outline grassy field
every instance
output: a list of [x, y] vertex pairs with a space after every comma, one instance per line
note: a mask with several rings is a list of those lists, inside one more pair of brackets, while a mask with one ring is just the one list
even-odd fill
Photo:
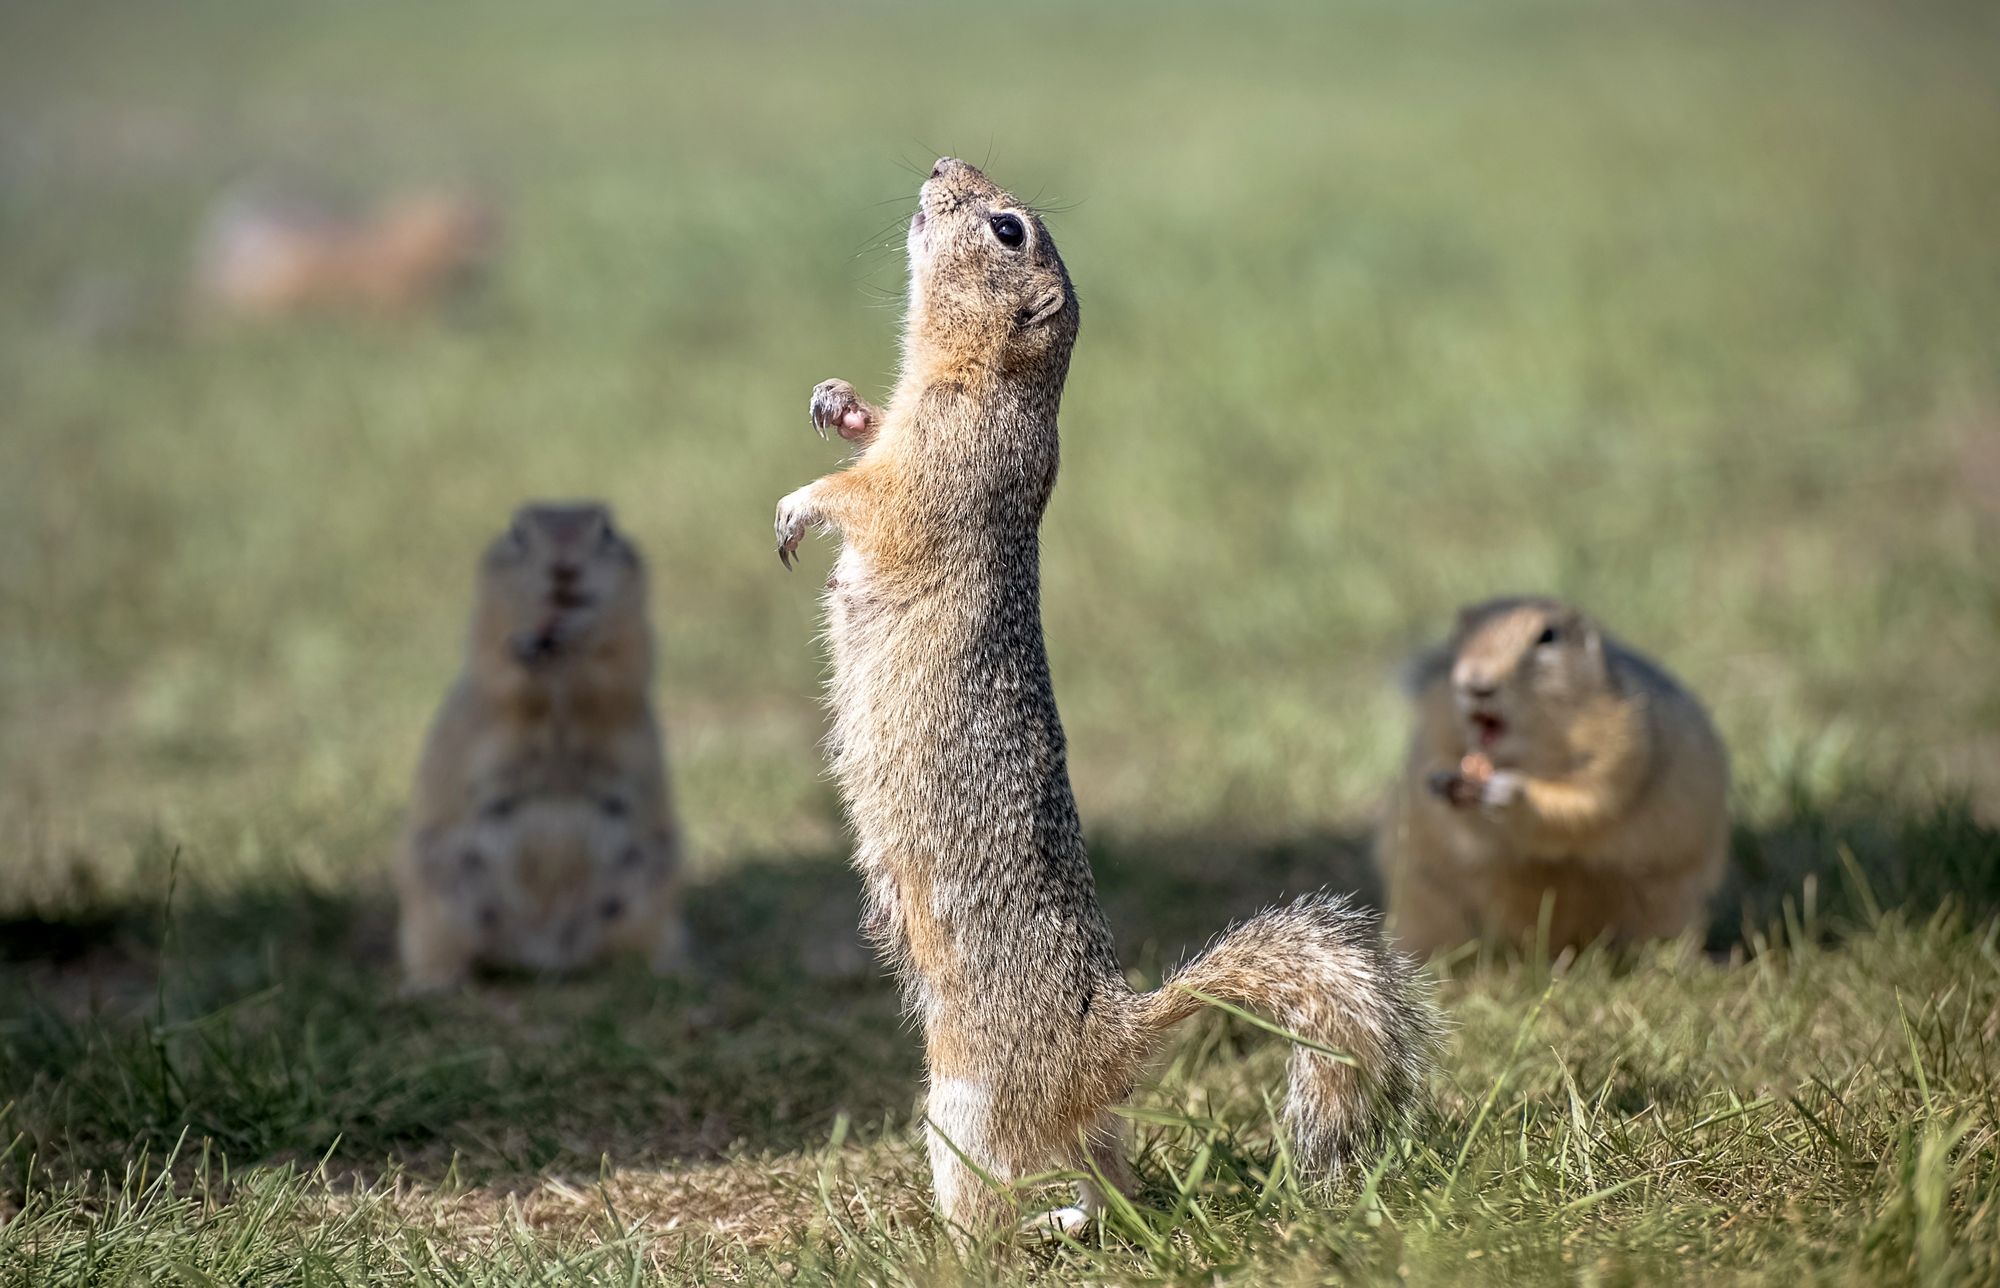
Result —
[[[5, 5], [0, 25], [0, 1283], [1015, 1282], [1994, 1282], [2000, 1271], [2000, 22], [1989, 5], [1553, 3], [863, 6]], [[1270, 1126], [1283, 1052], [1220, 1017], [1194, 1024], [1133, 1110], [1144, 1190], [1085, 1245], [961, 1261], [937, 1236], [912, 1135], [917, 1045], [859, 944], [839, 813], [819, 757], [817, 600], [826, 542], [789, 578], [771, 554], [771, 503], [838, 460], [805, 424], [806, 391], [831, 374], [879, 389], [893, 372], [901, 224], [921, 173], [950, 150], [1046, 205], [1085, 304], [1044, 551], [1051, 655], [1101, 882], [1131, 970], [1147, 980], [1235, 916], [1321, 883], [1368, 893], [1368, 819], [1405, 734], [1394, 668], [1464, 600], [1516, 589], [1571, 595], [1680, 672], [1711, 704], [1736, 757], [1737, 866], [1706, 941], [1621, 958], [1469, 960], [1442, 983], [1455, 1030], [1428, 1115], [1372, 1175], [1302, 1192]], [[653, 560], [672, 771], [692, 843], [698, 980], [497, 981], [441, 1001], [395, 996], [385, 863], [424, 722], [453, 672], [476, 550], [524, 495], [604, 496]], [[505, 206], [510, 243], [491, 289], [446, 319], [211, 332], [184, 324], [179, 291], [204, 206], [247, 173], [362, 195], [446, 177], [480, 184]]]

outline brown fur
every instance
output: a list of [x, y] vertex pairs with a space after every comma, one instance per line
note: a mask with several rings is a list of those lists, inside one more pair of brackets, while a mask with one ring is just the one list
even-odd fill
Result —
[[[927, 1119], [937, 1204], [956, 1229], [979, 1233], [1005, 1224], [1009, 1182], [1054, 1167], [1095, 1168], [1116, 1186], [1129, 1179], [1110, 1108], [1130, 1094], [1142, 1063], [1170, 1028], [1202, 1005], [1187, 988], [1260, 1009], [1304, 1035], [1352, 1054], [1357, 1067], [1297, 1048], [1287, 1118], [1302, 1161], [1324, 1172], [1337, 1167], [1421, 1092], [1436, 1021], [1405, 960], [1385, 951], [1376, 926], [1332, 898], [1312, 897], [1244, 924], [1155, 993], [1134, 994], [1120, 969], [1098, 901], [1066, 769], [1064, 738], [1052, 691], [1040, 615], [1038, 528], [1058, 471], [1057, 415], [1080, 314], [1067, 272], [1041, 220], [969, 165], [946, 158], [925, 185], [909, 236], [911, 281], [902, 376], [886, 409], [869, 407], [842, 381], [814, 390], [812, 420], [863, 446], [856, 463], [781, 500], [776, 526], [785, 561], [809, 528], [837, 528], [845, 542], [828, 589], [833, 765], [848, 806], [870, 907], [867, 923], [902, 978], [924, 1034], [930, 1079]], [[1088, 1220], [1103, 1196], [1086, 1184], [1079, 1205], [1051, 1215], [1065, 1229]]]
[[685, 951], [678, 887], [679, 843], [665, 783], [661, 742], [648, 695], [653, 662], [643, 564], [600, 505], [526, 505], [483, 556], [464, 672], [446, 698], [423, 753], [397, 873], [402, 908], [400, 951], [411, 987], [450, 986], [481, 961], [558, 971], [581, 965], [606, 949], [631, 948], [647, 953], [657, 969], [676, 969]]
[[237, 199], [223, 205], [209, 223], [196, 276], [198, 303], [211, 313], [257, 320], [304, 313], [408, 314], [433, 304], [489, 264], [497, 242], [498, 220], [490, 208], [466, 196], [448, 193], [421, 193], [399, 198], [363, 218], [342, 217], [316, 208]]
[[[1414, 677], [1417, 723], [1406, 765], [1377, 840], [1377, 860], [1389, 889], [1392, 921], [1400, 945], [1421, 957], [1483, 935], [1516, 941], [1538, 934], [1545, 901], [1549, 901], [1548, 945], [1552, 952], [1602, 939], [1631, 940], [1671, 936], [1697, 924], [1727, 865], [1727, 759], [1721, 742], [1701, 705], [1662, 669], [1609, 637], [1579, 611], [1551, 599], [1505, 599], [1466, 608], [1452, 640], [1420, 661]], [[1462, 761], [1473, 752], [1488, 758], [1494, 773], [1483, 782], [1462, 772]]]

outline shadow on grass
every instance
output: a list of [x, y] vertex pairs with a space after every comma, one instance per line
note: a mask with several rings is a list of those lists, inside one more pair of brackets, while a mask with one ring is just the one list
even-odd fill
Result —
[[[920, 1092], [919, 1045], [902, 1023], [899, 1000], [856, 937], [857, 887], [842, 855], [822, 853], [751, 859], [694, 886], [689, 902], [701, 971], [688, 981], [656, 980], [628, 966], [573, 980], [495, 979], [450, 997], [401, 999], [390, 959], [393, 910], [385, 898], [319, 893], [295, 883], [209, 891], [183, 873], [171, 906], [112, 906], [73, 920], [0, 922], [0, 1148], [0, 1192], [22, 1192], [28, 1159], [58, 1174], [117, 1169], [143, 1146], [158, 1156], [182, 1137], [209, 1140], [236, 1165], [317, 1160], [361, 1176], [398, 1164], [415, 1177], [507, 1184], [547, 1172], [594, 1175], [601, 1165], [656, 1167], [732, 1153], [813, 1149], [843, 1115], [866, 1131], [908, 1123]], [[1920, 916], [1951, 903], [1980, 919], [2000, 909], [2000, 838], [1957, 802], [1914, 814], [1808, 811], [1738, 836], [1736, 872], [1712, 923], [1712, 946], [1780, 941], [1789, 933], [1834, 938], [1887, 905]], [[1364, 834], [1332, 832], [1268, 840], [1107, 835], [1094, 855], [1103, 898], [1128, 965], [1153, 978], [1238, 917], [1322, 885], [1376, 900]]]
[[646, 1168], [738, 1151], [793, 1150], [823, 1142], [839, 1117], [874, 1125], [908, 1116], [917, 1094], [917, 1050], [902, 1027], [899, 1001], [857, 939], [854, 883], [838, 855], [750, 861], [689, 891], [700, 969], [688, 979], [657, 979], [627, 963], [568, 980], [499, 975], [453, 995], [402, 998], [393, 964], [393, 906], [384, 895], [330, 894], [283, 882], [211, 891], [183, 871], [171, 903], [102, 908], [81, 919], [0, 921], [0, 1146], [22, 1134], [0, 1165], [0, 1192], [21, 1186], [27, 1157], [61, 1173], [117, 1168], [143, 1146], [160, 1155], [183, 1135], [211, 1140], [235, 1164], [301, 1160], [367, 1176], [394, 1162], [416, 1177], [506, 1182], [551, 1170], [594, 1174], [603, 1161]]

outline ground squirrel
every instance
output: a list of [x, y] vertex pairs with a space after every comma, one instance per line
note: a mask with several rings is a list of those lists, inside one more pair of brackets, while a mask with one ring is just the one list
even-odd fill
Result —
[[477, 275], [491, 261], [498, 239], [498, 218], [488, 205], [461, 193], [420, 192], [393, 199], [366, 216], [342, 215], [311, 203], [238, 195], [222, 201], [204, 229], [195, 275], [196, 302], [210, 313], [247, 318], [270, 318], [288, 314], [319, 312], [398, 314], [428, 306]]
[[685, 938], [679, 902], [679, 844], [664, 777], [662, 744], [648, 696], [653, 657], [643, 562], [600, 504], [525, 505], [483, 555], [464, 671], [443, 703], [423, 751], [397, 873], [401, 905], [400, 950], [411, 987], [440, 987], [459, 981], [477, 961], [557, 971], [583, 964], [608, 948], [636, 947], [661, 971], [680, 966]]
[[1672, 936], [1697, 922], [1723, 875], [1729, 843], [1727, 759], [1723, 745], [1699, 702], [1661, 668], [1613, 639], [1576, 609], [1550, 598], [1506, 598], [1466, 607], [1449, 642], [1419, 657], [1410, 677], [1418, 717], [1408, 759], [1377, 840], [1377, 861], [1387, 885], [1398, 943], [1420, 957], [1483, 935], [1518, 940], [1536, 934], [1549, 897], [1548, 947], [1554, 952], [1605, 937], [1617, 940]]
[[[1071, 788], [1040, 618], [1038, 527], [1058, 471], [1057, 415], [1080, 313], [1066, 270], [1041, 219], [967, 163], [938, 161], [908, 228], [910, 284], [901, 376], [887, 408], [866, 405], [844, 381], [826, 381], [811, 396], [812, 421], [862, 446], [854, 465], [786, 496], [777, 507], [778, 551], [787, 564], [808, 529], [837, 529], [845, 541], [828, 587], [833, 765], [857, 835], [854, 862], [866, 884], [869, 930], [900, 975], [924, 1034], [928, 1066], [927, 1137], [938, 1206], [958, 1232], [1001, 1229], [1013, 1204], [1002, 1185], [1058, 1166], [1094, 1170], [1116, 1186], [1130, 1183], [1112, 1107], [1129, 1095], [1144, 1059], [1209, 996], [1257, 1008], [1293, 1032], [1350, 1055], [1346, 1063], [1295, 1045], [1285, 1119], [1299, 1161], [1325, 1175], [1419, 1097], [1438, 1022], [1409, 963], [1386, 949], [1376, 924], [1335, 897], [1313, 896], [1243, 923], [1153, 993], [1134, 993], [1121, 970], [1097, 897]], [[1036, 1220], [1075, 1231], [1097, 1212], [1104, 1195], [1085, 1183], [1076, 1203]]]

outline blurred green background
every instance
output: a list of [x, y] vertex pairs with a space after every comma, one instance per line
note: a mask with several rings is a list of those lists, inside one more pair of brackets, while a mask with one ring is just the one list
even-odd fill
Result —
[[[839, 809], [822, 774], [817, 595], [829, 543], [787, 577], [771, 553], [771, 503], [840, 460], [806, 425], [806, 392], [832, 374], [881, 391], [896, 363], [901, 222], [934, 155], [962, 154], [1046, 209], [1085, 303], [1045, 544], [1048, 630], [1082, 809], [1099, 837], [1152, 838], [1353, 836], [1395, 765], [1404, 729], [1394, 670], [1465, 599], [1522, 589], [1570, 595], [1681, 673], [1713, 706], [1736, 755], [1746, 820], [1860, 791], [1912, 801], [1961, 790], [1988, 812], [2000, 791], [2000, 51], [1991, 5], [1524, 3], [1497, 5], [330, 5], [9, 5], [0, 65], [0, 916], [57, 916], [105, 899], [156, 898], [160, 854], [203, 882], [283, 870], [330, 891], [377, 890], [424, 724], [455, 669], [476, 551], [525, 496], [605, 497], [652, 559], [671, 765], [699, 871], [839, 846]], [[244, 176], [275, 176], [364, 199], [439, 182], [475, 184], [505, 211], [507, 245], [484, 294], [437, 318], [193, 328], [182, 297], [203, 211]]]

